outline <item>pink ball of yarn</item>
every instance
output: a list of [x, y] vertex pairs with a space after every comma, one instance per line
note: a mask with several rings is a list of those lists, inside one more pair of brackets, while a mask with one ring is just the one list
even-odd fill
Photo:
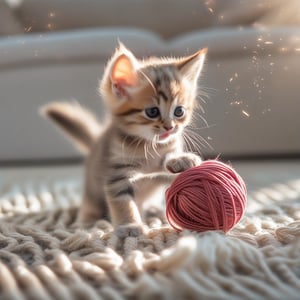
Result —
[[247, 195], [246, 186], [243, 180], [233, 168], [217, 160], [206, 160], [200, 165], [189, 169], [178, 175], [166, 192], [166, 216], [169, 223], [172, 227], [178, 231], [185, 229], [202, 232], [209, 230], [222, 230], [226, 232], [239, 222], [244, 213]]

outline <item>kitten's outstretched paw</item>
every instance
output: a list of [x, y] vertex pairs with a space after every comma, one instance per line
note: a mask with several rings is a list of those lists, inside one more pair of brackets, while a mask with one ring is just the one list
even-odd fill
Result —
[[136, 223], [132, 223], [130, 224], [120, 225], [115, 228], [115, 233], [118, 237], [122, 238], [131, 237], [136, 237], [146, 232], [144, 225], [142, 224]]
[[174, 173], [180, 173], [192, 167], [200, 165], [202, 161], [200, 157], [192, 153], [185, 153], [177, 156], [173, 156], [166, 160], [165, 167], [169, 172]]

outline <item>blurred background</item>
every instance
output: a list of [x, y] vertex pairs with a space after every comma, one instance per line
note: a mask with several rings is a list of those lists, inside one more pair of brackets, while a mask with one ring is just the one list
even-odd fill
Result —
[[204, 47], [209, 47], [207, 60], [200, 83], [202, 109], [196, 126], [204, 157], [244, 157], [293, 156], [298, 155], [300, 149], [299, 128], [300, 29], [300, 1], [254, 0], [249, 1], [195, 0], [121, 0], [1, 0], [0, 5], [0, 150], [0, 162], [11, 161], [78, 159], [80, 155], [59, 132], [39, 116], [38, 110], [43, 104], [56, 100], [75, 100], [97, 112], [98, 116], [103, 116], [103, 108], [97, 89], [105, 64], [120, 40], [140, 58], [151, 55], [186, 55]]
[[[264, 182], [257, 172], [269, 170], [268, 177], [299, 175], [300, 141], [299, 135], [300, 121], [299, 115], [300, 109], [300, 2], [296, 0], [226, 0], [47, 0], [0, 0], [0, 165], [5, 166], [32, 166], [74, 164], [83, 162], [81, 155], [48, 120], [44, 120], [38, 113], [40, 106], [53, 101], [76, 101], [96, 112], [100, 118], [105, 114], [102, 101], [98, 94], [98, 84], [106, 63], [120, 40], [140, 58], [151, 55], [178, 56], [191, 54], [200, 48], [208, 47], [209, 51], [203, 74], [199, 82], [201, 107], [195, 130], [198, 134], [204, 158], [219, 157], [224, 160], [241, 161], [241, 173], [249, 176], [259, 184]], [[290, 163], [282, 165], [282, 159], [288, 159]]]

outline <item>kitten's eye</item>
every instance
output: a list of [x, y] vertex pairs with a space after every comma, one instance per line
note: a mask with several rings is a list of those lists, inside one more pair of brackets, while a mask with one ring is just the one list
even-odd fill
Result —
[[152, 119], [157, 118], [160, 114], [160, 112], [158, 107], [153, 107], [145, 109], [146, 116]]
[[176, 107], [176, 108], [174, 112], [174, 116], [178, 118], [180, 118], [184, 116], [185, 112], [185, 111], [184, 107], [180, 106]]

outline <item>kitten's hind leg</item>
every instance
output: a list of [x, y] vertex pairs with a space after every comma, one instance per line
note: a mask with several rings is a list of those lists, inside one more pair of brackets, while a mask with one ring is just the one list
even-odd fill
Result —
[[98, 197], [100, 198], [94, 199], [86, 195], [85, 195], [79, 211], [78, 220], [82, 223], [90, 223], [103, 219], [109, 220], [109, 215], [107, 206], [103, 197]]

